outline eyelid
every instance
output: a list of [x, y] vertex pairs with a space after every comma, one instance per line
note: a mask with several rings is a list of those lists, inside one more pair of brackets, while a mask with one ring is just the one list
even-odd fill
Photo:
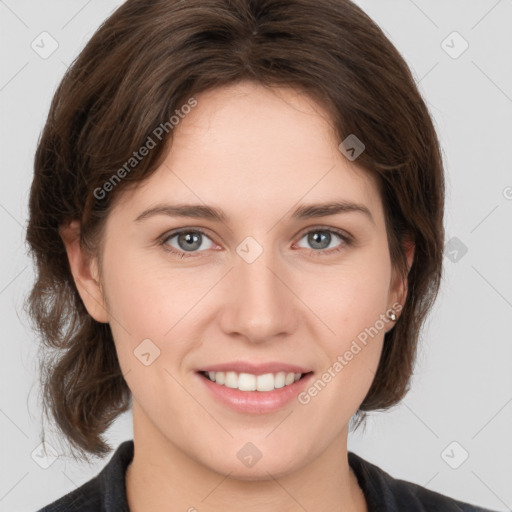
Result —
[[351, 234], [340, 228], [336, 228], [332, 226], [322, 225], [312, 225], [314, 226], [309, 226], [300, 231], [298, 236], [302, 237], [311, 231], [326, 231], [333, 232], [343, 238], [349, 240], [353, 240], [354, 237]]

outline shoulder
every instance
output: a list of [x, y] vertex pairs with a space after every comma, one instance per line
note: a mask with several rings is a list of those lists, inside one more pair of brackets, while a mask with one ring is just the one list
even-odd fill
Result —
[[394, 478], [389, 474], [377, 466], [369, 462], [352, 452], [348, 452], [349, 463], [357, 477], [360, 486], [367, 500], [369, 511], [396, 512], [404, 510], [411, 512], [496, 512], [489, 509], [482, 508], [433, 491], [412, 482]]
[[38, 512], [129, 512], [126, 495], [125, 478], [126, 469], [132, 460], [134, 447], [133, 440], [123, 441], [116, 450], [107, 464], [100, 473], [76, 489], [38, 510]]
[[101, 494], [98, 482], [98, 477], [93, 478], [81, 486], [51, 503], [38, 510], [38, 512], [64, 512], [68, 511], [83, 512], [90, 512], [103, 510], [101, 507]]

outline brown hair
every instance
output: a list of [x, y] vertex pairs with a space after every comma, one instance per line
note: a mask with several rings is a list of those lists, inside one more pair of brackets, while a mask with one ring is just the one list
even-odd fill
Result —
[[[368, 411], [387, 408], [399, 402], [408, 391], [421, 327], [437, 295], [442, 274], [444, 188], [443, 165], [438, 139], [429, 113], [406, 63], [381, 30], [361, 9], [348, 0], [127, 0], [99, 28], [64, 76], [55, 94], [35, 155], [34, 177], [30, 194], [27, 239], [37, 267], [37, 278], [27, 301], [30, 316], [42, 339], [41, 375], [43, 411], [52, 413], [58, 427], [82, 456], [107, 454], [111, 448], [101, 436], [118, 415], [131, 407], [131, 394], [120, 369], [109, 324], [98, 323], [88, 314], [74, 283], [59, 227], [77, 218], [81, 223], [80, 243], [95, 253], [99, 252], [103, 225], [115, 199], [128, 186], [150, 177], [165, 156], [172, 138], [172, 130], [100, 200], [96, 193], [159, 126], [163, 124], [193, 96], [204, 90], [250, 79], [269, 87], [290, 86], [302, 90], [329, 110], [340, 142], [353, 133], [367, 146], [356, 162], [376, 179], [384, 206], [391, 261], [407, 284], [407, 298], [397, 323], [385, 336], [382, 355], [372, 386], [356, 414], [360, 424]], [[414, 261], [409, 271], [402, 244], [408, 235], [415, 243]]]

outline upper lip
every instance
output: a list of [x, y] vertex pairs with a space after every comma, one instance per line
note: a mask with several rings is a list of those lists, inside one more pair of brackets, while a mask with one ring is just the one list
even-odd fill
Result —
[[281, 362], [273, 361], [262, 363], [258, 363], [243, 361], [234, 361], [213, 365], [209, 365], [199, 369], [198, 371], [211, 372], [223, 372], [232, 371], [238, 373], [247, 373], [257, 375], [261, 375], [269, 373], [276, 373], [280, 372], [291, 373], [308, 373], [312, 370], [296, 365]]

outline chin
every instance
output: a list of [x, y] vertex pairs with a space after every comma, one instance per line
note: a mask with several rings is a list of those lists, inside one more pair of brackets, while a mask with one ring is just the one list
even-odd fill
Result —
[[219, 461], [216, 465], [214, 460], [208, 465], [210, 469], [224, 476], [229, 475], [230, 479], [242, 481], [266, 481], [285, 476], [293, 472], [299, 468], [300, 464], [298, 460], [287, 460], [281, 459], [266, 460], [264, 455], [256, 462], [247, 466], [234, 454], [234, 460], [229, 463], [225, 460]]

